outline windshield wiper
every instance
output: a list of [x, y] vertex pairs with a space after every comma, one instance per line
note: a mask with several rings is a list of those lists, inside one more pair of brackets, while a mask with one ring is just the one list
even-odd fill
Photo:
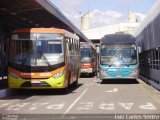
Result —
[[42, 54], [43, 57], [48, 65], [48, 66], [52, 68], [52, 66], [44, 54]]
[[41, 54], [48, 65], [48, 66], [52, 68], [52, 66], [46, 57], [42, 52], [42, 51], [39, 50], [40, 54]]
[[126, 66], [129, 67], [129, 63], [126, 62], [124, 58], [122, 55], [123, 58], [121, 58]]

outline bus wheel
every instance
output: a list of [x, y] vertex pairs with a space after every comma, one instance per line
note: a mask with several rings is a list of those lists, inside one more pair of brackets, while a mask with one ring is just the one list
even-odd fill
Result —
[[64, 87], [64, 93], [68, 94], [69, 92], [69, 88], [68, 85], [65, 89]]
[[75, 87], [79, 86], [78, 85], [78, 80], [79, 76], [77, 71], [76, 81], [73, 83], [74, 88]]
[[73, 86], [76, 87], [78, 86], [78, 76], [76, 80], [73, 84]]
[[69, 93], [69, 89], [71, 76], [71, 72], [69, 72], [68, 80], [67, 87], [65, 89], [64, 87], [64, 91], [67, 95]]

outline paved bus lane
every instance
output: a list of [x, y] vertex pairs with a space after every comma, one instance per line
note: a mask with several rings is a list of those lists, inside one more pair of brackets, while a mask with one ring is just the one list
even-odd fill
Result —
[[[79, 87], [75, 88], [71, 88], [70, 93], [68, 94], [63, 94], [63, 92], [56, 91], [50, 90], [48, 91], [38, 90], [38, 92], [28, 90], [22, 91], [20, 90], [15, 92], [12, 90], [7, 90], [8, 92], [4, 90], [0, 91], [1, 95], [0, 104], [0, 113], [7, 114], [58, 114], [63, 116], [68, 115], [86, 114], [90, 115], [94, 114], [98, 115], [103, 114], [154, 114], [160, 114], [160, 103], [158, 102], [160, 94], [155, 90], [157, 93], [155, 95], [151, 87], [147, 85], [143, 82], [135, 80], [131, 82], [126, 82], [126, 80], [119, 80], [118, 82], [114, 81], [111, 82], [105, 81], [101, 83], [95, 78], [79, 78]], [[9, 95], [3, 95], [2, 96], [3, 92]]]
[[140, 87], [142, 83], [139, 83], [138, 80], [135, 84], [133, 80], [133, 83], [127, 84], [119, 84], [113, 83], [115, 84], [109, 84], [104, 82], [99, 85], [98, 84], [94, 82], [93, 84], [89, 86], [87, 93], [80, 99], [78, 104], [76, 104], [72, 110], [71, 109], [70, 114], [74, 113], [76, 114], [80, 113], [95, 114], [113, 114], [111, 113], [120, 114], [126, 113], [133, 114], [139, 114], [144, 113], [142, 114], [152, 113], [156, 114], [160, 113], [160, 104], [146, 92]]
[[[5, 89], [0, 91], [0, 113], [11, 113], [30, 114], [64, 114], [69, 107], [84, 91], [87, 87], [84, 85], [83, 80], [81, 83], [81, 80], [77, 88], [75, 88], [71, 86], [70, 92], [69, 94], [65, 94], [63, 90], [19, 90]], [[86, 84], [89, 84], [93, 81], [88, 81], [87, 79]]]

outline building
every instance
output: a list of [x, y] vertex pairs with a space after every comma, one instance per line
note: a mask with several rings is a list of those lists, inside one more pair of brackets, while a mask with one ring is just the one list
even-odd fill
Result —
[[[84, 22], [84, 20], [82, 21], [82, 25], [83, 27], [80, 28], [84, 28], [85, 25], [86, 26], [89, 28], [87, 29], [82, 29], [82, 31], [86, 37], [89, 37], [87, 38], [91, 40], [95, 43], [99, 43], [99, 41], [104, 35], [109, 34], [113, 34], [117, 33], [121, 34], [125, 33], [134, 34], [134, 33], [138, 27], [140, 23], [138, 21], [137, 23], [136, 15], [134, 13], [130, 12], [128, 14], [128, 22], [126, 23], [115, 24], [101, 27], [94, 28], [90, 28], [88, 27], [89, 25], [90, 24], [89, 21], [91, 20], [87, 20], [86, 19], [89, 19], [88, 14], [86, 18], [86, 15], [85, 17], [85, 21], [88, 21], [86, 22], [88, 23]], [[87, 25], [85, 24], [89, 24]]]

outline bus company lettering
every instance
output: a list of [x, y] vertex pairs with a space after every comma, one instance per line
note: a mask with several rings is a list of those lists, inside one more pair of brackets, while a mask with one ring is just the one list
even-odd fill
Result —
[[31, 76], [35, 75], [35, 73], [21, 73], [22, 76]]
[[111, 68], [113, 69], [108, 69], [108, 71], [112, 72], [116, 72], [118, 70]]
[[[52, 74], [48, 72], [44, 73], [39, 73], [39, 76], [43, 77], [42, 76], [48, 77], [46, 76], [49, 76], [49, 78]], [[21, 73], [21, 76], [35, 76], [37, 74], [33, 73]]]
[[40, 73], [40, 76], [51, 76], [53, 74], [49, 73]]

